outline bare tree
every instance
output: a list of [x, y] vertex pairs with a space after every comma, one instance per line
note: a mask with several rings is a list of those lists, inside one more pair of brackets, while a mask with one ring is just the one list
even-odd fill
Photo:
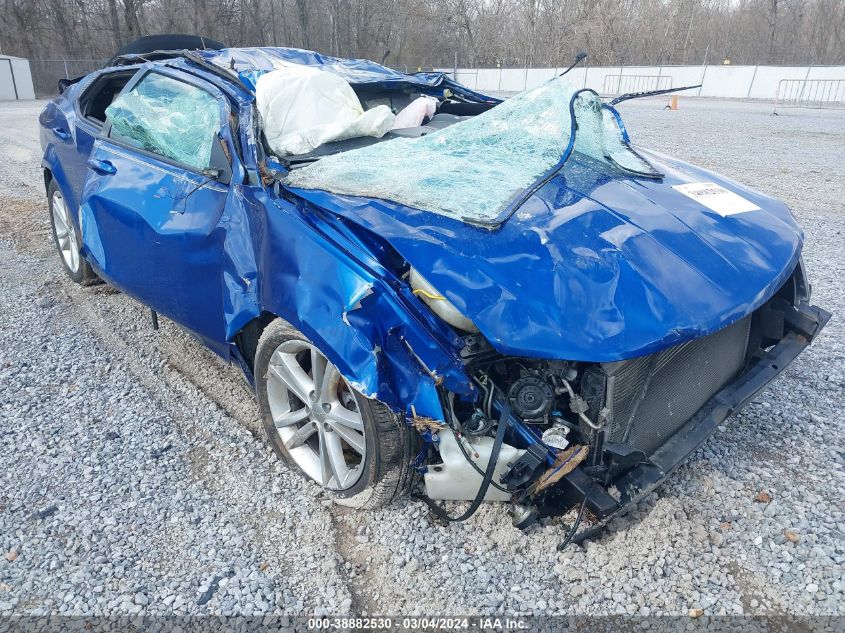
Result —
[[310, 42], [308, 30], [308, 16], [309, 14], [306, 0], [296, 0], [297, 8], [298, 9], [299, 23], [301, 30], [301, 35], [303, 46], [309, 49], [310, 45]]
[[730, 59], [732, 63], [845, 64], [845, 0], [0, 0], [0, 44], [5, 52], [34, 58], [69, 57], [109, 58], [118, 47], [144, 34], [167, 32], [199, 33], [234, 45], [271, 45], [308, 47], [329, 54], [380, 59], [389, 50], [388, 64], [411, 67], [453, 66], [456, 57], [463, 66], [567, 66], [579, 50], [587, 50], [593, 64], [700, 64], [707, 49], [711, 59]]

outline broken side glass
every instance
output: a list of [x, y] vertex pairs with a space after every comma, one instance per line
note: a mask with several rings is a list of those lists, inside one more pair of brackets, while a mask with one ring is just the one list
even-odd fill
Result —
[[[325, 157], [289, 174], [286, 184], [293, 187], [326, 190], [334, 193], [380, 198], [431, 211], [449, 217], [486, 224], [498, 222], [516, 196], [531, 186], [562, 161], [571, 148], [600, 160], [609, 160], [624, 169], [655, 175], [647, 162], [629, 148], [614, 115], [592, 91], [579, 90], [561, 78], [555, 78], [534, 89], [520, 94], [473, 118], [421, 137], [391, 139], [367, 147]], [[573, 147], [569, 148], [572, 126], [570, 101], [578, 124]]]
[[140, 149], [154, 153], [176, 161], [199, 171], [207, 169], [210, 165], [212, 145], [220, 128], [220, 115], [218, 103], [213, 96], [201, 89], [183, 82], [155, 73], [149, 73], [130, 91], [120, 96], [105, 109], [111, 123], [110, 137], [116, 138]]

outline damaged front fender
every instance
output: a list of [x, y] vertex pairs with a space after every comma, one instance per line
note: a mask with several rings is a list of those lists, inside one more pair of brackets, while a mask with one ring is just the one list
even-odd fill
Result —
[[[376, 399], [408, 417], [419, 416], [443, 420], [437, 389], [440, 385], [454, 393], [472, 397], [476, 389], [465, 372], [459, 354], [464, 342], [425, 309], [403, 282], [378, 262], [356, 235], [335, 216], [321, 212], [302, 201], [276, 197], [264, 189], [255, 189], [251, 200], [244, 196], [227, 214], [229, 229], [227, 243], [240, 245], [236, 249], [240, 260], [225, 286], [233, 312], [230, 316], [230, 337], [237, 333], [231, 326], [263, 312], [277, 315], [304, 333], [325, 353], [352, 385], [365, 396]], [[243, 280], [253, 273], [256, 277], [259, 305], [251, 307]], [[256, 260], [248, 266], [243, 254], [252, 252]]]

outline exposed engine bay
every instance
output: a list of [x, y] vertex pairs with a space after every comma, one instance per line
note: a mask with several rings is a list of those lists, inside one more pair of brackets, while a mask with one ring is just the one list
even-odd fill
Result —
[[[427, 502], [436, 516], [448, 520], [461, 520], [477, 508], [479, 501], [512, 501], [514, 525], [524, 529], [543, 516], [561, 515], [581, 505], [570, 539], [588, 510], [594, 529], [644, 495], [709, 435], [710, 429], [754, 394], [754, 372], [778, 370], [777, 347], [792, 336], [811, 338], [827, 317], [823, 313], [815, 324], [804, 310], [807, 290], [800, 264], [785, 285], [757, 311], [717, 332], [647, 356], [617, 362], [599, 363], [519, 358], [500, 355], [481, 334], [465, 332], [463, 357], [480, 396], [471, 402], [446, 392], [442, 397], [447, 426], [425, 432], [426, 447], [416, 466], [423, 473]], [[470, 322], [412, 271], [409, 278], [416, 293], [443, 319], [459, 329]], [[448, 517], [434, 500], [475, 501], [464, 517]]]
[[427, 495], [432, 499], [473, 500], [481, 485], [493, 451], [497, 432], [502, 424], [508, 425], [484, 500], [513, 500], [523, 507], [514, 521], [523, 528], [541, 515], [539, 509], [526, 503], [529, 498], [542, 494], [589, 457], [591, 447], [595, 450], [600, 431], [606, 423], [608, 410], [601, 407], [601, 398], [594, 398], [594, 407], [580, 394], [593, 383], [594, 367], [590, 364], [563, 361], [500, 357], [479, 334], [465, 336], [469, 353], [468, 362], [481, 395], [478, 401], [470, 403], [448, 394], [446, 405], [452, 428], [438, 432], [439, 453], [443, 461], [424, 474]]

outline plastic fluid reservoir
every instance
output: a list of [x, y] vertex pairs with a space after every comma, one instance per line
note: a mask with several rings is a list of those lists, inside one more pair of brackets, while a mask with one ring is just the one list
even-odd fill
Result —
[[[437, 500], [473, 500], [478, 492], [483, 478], [466, 459], [461, 451], [454, 434], [449, 430], [444, 430], [438, 434], [440, 440], [439, 447], [442, 463], [429, 466], [424, 478], [427, 496]], [[463, 447], [481, 471], [485, 472], [491, 455], [494, 439], [490, 437], [474, 438]], [[525, 451], [503, 443], [500, 450], [492, 481], [500, 484], [500, 477], [508, 468], [508, 463], [517, 460]], [[484, 500], [489, 501], [509, 501], [511, 494], [497, 489], [491, 484], [488, 488]]]

